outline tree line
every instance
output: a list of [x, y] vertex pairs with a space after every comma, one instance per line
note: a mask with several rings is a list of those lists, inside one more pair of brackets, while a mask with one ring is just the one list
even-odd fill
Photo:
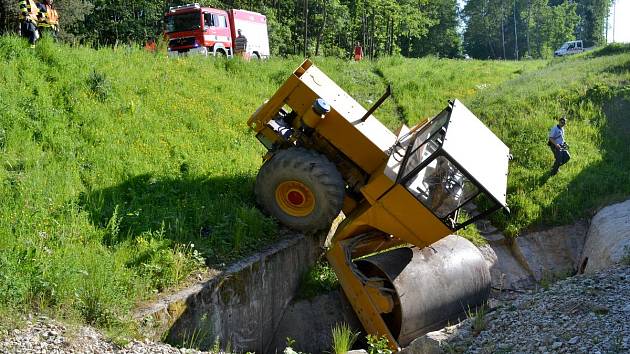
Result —
[[469, 0], [463, 8], [462, 17], [467, 25], [463, 34], [465, 51], [475, 58], [518, 59], [525, 57], [541, 58], [550, 56], [557, 47], [565, 41], [581, 39], [587, 47], [605, 44], [605, 33], [607, 17], [611, 4], [610, 0]]
[[[605, 43], [604, 31], [611, 0], [468, 0], [460, 10], [456, 0], [204, 0], [202, 5], [225, 9], [236, 8], [260, 12], [267, 15], [271, 48], [273, 55], [319, 55], [348, 57], [357, 41], [362, 44], [366, 56], [373, 58], [397, 54], [409, 57], [432, 55], [447, 57], [461, 57], [464, 53], [476, 58], [512, 59], [548, 57], [562, 42], [573, 39], [583, 39], [587, 46]], [[192, 1], [153, 0], [56, 0], [55, 5], [60, 15], [61, 39], [98, 46], [109, 46], [135, 42], [143, 42], [152, 37], [160, 37], [163, 30], [163, 15], [170, 7], [184, 4]], [[16, 32], [19, 25], [17, 20], [18, 0], [0, 0], [0, 33]]]

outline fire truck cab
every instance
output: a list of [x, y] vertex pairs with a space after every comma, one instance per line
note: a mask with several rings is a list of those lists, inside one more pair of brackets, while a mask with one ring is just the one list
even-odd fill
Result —
[[169, 38], [168, 47], [169, 56], [175, 56], [192, 54], [213, 55], [219, 55], [231, 58], [234, 54], [234, 43], [239, 29], [247, 39], [247, 47], [245, 55], [249, 57], [264, 58], [269, 55], [269, 47], [266, 17], [259, 13], [236, 9], [228, 11], [207, 7], [203, 7], [196, 3], [181, 6], [171, 7], [165, 15], [165, 35]]

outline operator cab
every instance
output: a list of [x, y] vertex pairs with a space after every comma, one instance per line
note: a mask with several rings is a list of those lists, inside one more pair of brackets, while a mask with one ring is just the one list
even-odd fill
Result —
[[509, 212], [506, 203], [506, 195], [508, 164], [510, 156], [508, 147], [500, 140], [472, 113], [461, 102], [454, 100], [448, 107], [418, 130], [400, 135], [398, 147], [393, 149], [392, 158], [399, 160], [397, 168], [396, 183], [401, 185], [448, 227], [453, 231], [460, 229], [502, 208]]

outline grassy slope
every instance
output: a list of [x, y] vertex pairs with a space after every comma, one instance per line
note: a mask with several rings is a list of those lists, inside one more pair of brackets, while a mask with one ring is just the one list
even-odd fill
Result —
[[[599, 207], [630, 196], [630, 119], [627, 113], [630, 106], [630, 49], [615, 55], [603, 55], [606, 51], [556, 61], [539, 71], [530, 73], [499, 86], [496, 90], [477, 97], [471, 103], [471, 107], [511, 148], [515, 158], [511, 166], [507, 200], [513, 210], [510, 218], [499, 217], [497, 221], [509, 235], [517, 235], [526, 229], [543, 225], [557, 225], [569, 223], [592, 214]], [[562, 168], [558, 175], [551, 177], [548, 172], [553, 162], [552, 154], [544, 142], [549, 130], [564, 113], [568, 117], [566, 135], [572, 154], [572, 160]]]
[[[274, 241], [276, 225], [255, 208], [252, 185], [259, 166], [262, 148], [245, 126], [245, 120], [262, 101], [269, 97], [301, 60], [295, 59], [245, 63], [192, 57], [184, 60], [170, 60], [133, 49], [116, 51], [61, 47], [43, 41], [32, 51], [18, 38], [0, 37], [0, 182], [0, 250], [0, 302], [7, 308], [48, 311], [105, 327], [122, 328], [134, 303], [178, 282], [199, 266], [201, 258], [214, 265], [231, 261]], [[318, 65], [366, 107], [379, 98], [385, 88], [384, 79], [392, 83], [399, 110], [389, 101], [376, 114], [391, 127], [435, 113], [444, 107], [446, 98], [457, 97], [472, 105], [509, 140], [509, 128], [498, 125], [498, 118], [476, 93], [504, 89], [500, 82], [542, 66], [541, 62], [519, 63], [387, 59], [374, 65], [368, 62], [352, 63], [331, 59], [316, 59]], [[417, 100], [411, 99], [427, 85], [426, 80], [412, 85], [419, 72], [430, 78], [432, 96]], [[540, 124], [544, 134], [549, 121]], [[546, 150], [540, 156], [547, 164]]]
[[261, 149], [244, 124], [246, 118], [274, 89], [279, 77], [284, 78], [296, 63], [269, 62], [262, 79], [257, 64], [247, 66], [237, 62], [191, 60], [171, 61], [135, 50], [113, 52], [109, 50], [70, 49], [43, 42], [33, 52], [16, 38], [1, 38], [0, 54], [3, 58], [0, 89], [2, 158], [0, 197], [0, 248], [10, 251], [0, 254], [0, 302], [9, 306], [55, 311], [103, 326], [118, 326], [135, 302], [179, 281], [200, 264], [191, 243], [213, 264], [230, 261], [273, 240], [275, 225], [258, 211], [253, 202], [252, 179], [260, 159]]
[[[0, 278], [0, 302], [8, 308], [46, 311], [105, 327], [122, 328], [134, 303], [177, 283], [205, 261], [214, 266], [232, 261], [276, 240], [276, 223], [262, 215], [254, 204], [252, 185], [261, 160], [262, 148], [245, 125], [246, 118], [282, 83], [301, 60], [272, 60], [262, 63], [188, 58], [184, 60], [170, 60], [134, 49], [113, 51], [62, 47], [42, 40], [33, 51], [20, 38], [0, 37], [0, 159], [0, 199]], [[367, 62], [348, 67], [342, 61], [322, 59], [317, 62], [365, 104], [378, 98], [385, 86]], [[394, 114], [391, 102], [382, 112]]]
[[[400, 110], [403, 122], [409, 125], [415, 124], [422, 120], [434, 116], [447, 106], [446, 100], [457, 99], [468, 105], [473, 98], [492, 90], [501, 83], [517, 77], [525, 72], [536, 70], [544, 65], [543, 61], [510, 62], [502, 61], [453, 60], [447, 59], [427, 58], [420, 60], [394, 57], [378, 61], [377, 68], [382, 74], [387, 82], [392, 84], [394, 98]], [[390, 127], [395, 126], [401, 123], [385, 120]]]
[[[515, 158], [510, 167], [508, 202], [512, 210], [510, 217], [497, 214], [494, 221], [510, 235], [515, 236], [525, 230], [545, 225], [565, 224], [586, 216], [601, 206], [630, 195], [630, 122], [627, 112], [630, 107], [630, 51], [628, 46], [616, 46], [579, 56], [556, 60], [552, 62], [530, 61], [509, 63], [484, 61], [414, 60], [395, 58], [383, 60], [378, 65], [386, 80], [392, 83], [395, 96], [406, 121], [412, 124], [425, 117], [434, 115], [441, 106], [437, 103], [447, 98], [459, 98], [487, 124], [510, 147]], [[570, 144], [573, 158], [556, 177], [548, 174], [554, 158], [545, 143], [549, 130], [564, 113], [570, 119], [565, 133]]]

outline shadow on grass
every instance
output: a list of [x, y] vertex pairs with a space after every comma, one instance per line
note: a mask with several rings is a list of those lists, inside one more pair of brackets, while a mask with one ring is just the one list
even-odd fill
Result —
[[197, 177], [166, 178], [143, 174], [134, 177], [118, 185], [82, 195], [80, 202], [88, 213], [93, 224], [105, 230], [103, 243], [112, 246], [140, 236], [147, 237], [164, 237], [178, 243], [194, 243], [196, 248], [207, 258], [209, 263], [228, 261], [261, 246], [274, 237], [274, 223], [256, 208], [253, 190], [253, 177], [241, 175], [209, 178]]
[[614, 43], [606, 46], [600, 49], [596, 50], [590, 54], [593, 57], [598, 57], [618, 54], [630, 52], [630, 44], [624, 43]]
[[630, 60], [629, 60], [625, 62], [625, 63], [608, 68], [604, 71], [614, 74], [623, 74], [629, 72], [630, 72]]

